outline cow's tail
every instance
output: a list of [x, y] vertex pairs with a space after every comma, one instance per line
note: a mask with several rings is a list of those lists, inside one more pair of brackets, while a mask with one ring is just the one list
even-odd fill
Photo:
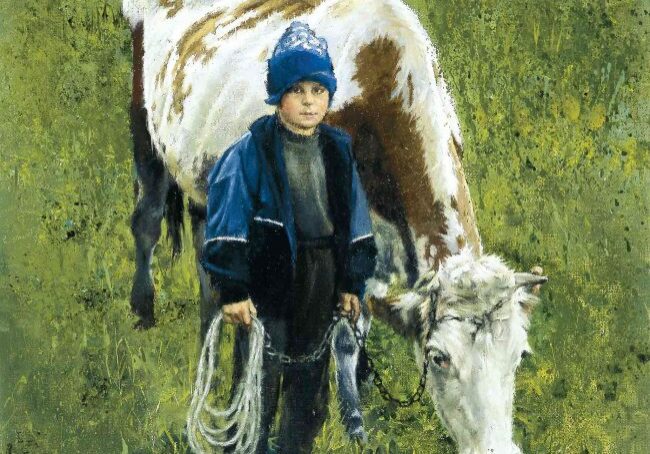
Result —
[[146, 17], [156, 10], [159, 6], [159, 0], [122, 0], [122, 13], [129, 22], [132, 29], [136, 27], [138, 23], [143, 22]]
[[172, 258], [175, 259], [179, 256], [182, 250], [182, 235], [184, 228], [183, 215], [184, 217], [184, 209], [183, 192], [175, 181], [172, 181], [168, 189], [165, 208], [165, 219], [167, 226], [167, 237], [172, 243]]

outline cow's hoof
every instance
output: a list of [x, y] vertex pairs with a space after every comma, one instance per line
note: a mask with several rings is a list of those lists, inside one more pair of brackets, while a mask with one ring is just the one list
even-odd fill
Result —
[[155, 325], [155, 319], [153, 311], [153, 306], [145, 310], [140, 308], [136, 308], [132, 306], [132, 313], [138, 317], [138, 321], [133, 325], [134, 329], [143, 330], [149, 329]]
[[351, 441], [358, 445], [362, 447], [366, 445], [368, 441], [368, 437], [363, 427], [359, 427], [350, 433], [350, 437]]
[[131, 293], [130, 301], [132, 313], [136, 315], [139, 319], [135, 327], [139, 329], [146, 329], [151, 327], [155, 324], [154, 309], [154, 303], [155, 293], [152, 285], [134, 283]]
[[152, 317], [140, 317], [138, 321], [133, 325], [133, 328], [137, 330], [147, 330], [155, 326], [155, 319], [152, 315]]

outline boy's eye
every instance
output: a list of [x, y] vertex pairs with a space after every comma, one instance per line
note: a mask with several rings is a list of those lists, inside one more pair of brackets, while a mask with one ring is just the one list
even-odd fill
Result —
[[312, 92], [315, 94], [321, 94], [325, 91], [324, 87], [320, 86], [315, 86], [314, 88], [313, 86]]
[[289, 90], [293, 93], [300, 93], [302, 92], [302, 88], [300, 86], [296, 85], [297, 86], [294, 86]]

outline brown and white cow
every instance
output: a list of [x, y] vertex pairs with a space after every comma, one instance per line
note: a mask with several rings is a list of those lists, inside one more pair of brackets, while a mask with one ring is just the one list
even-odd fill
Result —
[[[383, 263], [377, 276], [391, 274], [396, 263], [410, 286], [419, 276], [430, 269], [444, 271], [458, 256], [481, 263], [483, 252], [460, 159], [461, 143], [458, 121], [432, 45], [416, 14], [400, 0], [123, 0], [123, 10], [132, 27], [134, 55], [132, 121], [139, 186], [138, 201], [131, 224], [136, 241], [137, 263], [131, 299], [133, 311], [140, 316], [142, 327], [154, 323], [153, 303], [154, 291], [150, 268], [153, 249], [160, 235], [160, 223], [166, 209], [169, 218], [178, 220], [179, 188], [189, 196], [197, 252], [202, 242], [207, 173], [227, 146], [243, 134], [253, 120], [273, 110], [264, 104], [266, 61], [278, 39], [293, 19], [303, 21], [327, 40], [339, 86], [326, 122], [346, 129], [353, 138], [355, 159], [374, 214]], [[452, 420], [442, 418], [465, 452], [483, 447], [512, 445], [510, 431], [493, 438], [479, 435], [467, 441]], [[205, 302], [202, 307], [203, 330], [209, 321], [210, 289], [199, 265]], [[479, 422], [470, 417], [460, 419], [469, 433], [479, 433]], [[341, 329], [334, 344], [350, 346], [349, 332]], [[413, 325], [403, 332], [424, 332], [413, 317], [407, 318]], [[438, 406], [454, 404], [432, 392]], [[400, 311], [386, 309], [387, 320]], [[482, 408], [482, 417], [490, 418], [490, 408]], [[498, 419], [511, 418], [508, 411], [499, 413]], [[345, 369], [340, 377], [344, 382], [351, 372]], [[510, 420], [499, 422], [500, 427], [510, 427]], [[506, 405], [511, 409], [512, 385]], [[358, 406], [356, 388], [350, 392]], [[348, 359], [357, 357], [351, 347]], [[456, 325], [447, 322], [445, 330]], [[476, 280], [479, 288], [485, 280]]]

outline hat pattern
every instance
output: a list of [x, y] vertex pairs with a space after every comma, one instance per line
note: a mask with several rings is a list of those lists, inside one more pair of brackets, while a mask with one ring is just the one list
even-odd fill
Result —
[[328, 90], [330, 106], [337, 87], [337, 83], [331, 59], [328, 52], [328, 46], [325, 38], [317, 37], [307, 24], [299, 21], [293, 21], [281, 36], [268, 62], [267, 85], [268, 98], [266, 100], [267, 104], [277, 105], [286, 91], [295, 83], [302, 80], [308, 80], [320, 83]]
[[318, 54], [324, 57], [328, 55], [327, 43], [325, 39], [317, 37], [307, 24], [298, 21], [294, 21], [289, 26], [280, 39], [273, 52], [274, 57], [291, 50], [303, 50]]

